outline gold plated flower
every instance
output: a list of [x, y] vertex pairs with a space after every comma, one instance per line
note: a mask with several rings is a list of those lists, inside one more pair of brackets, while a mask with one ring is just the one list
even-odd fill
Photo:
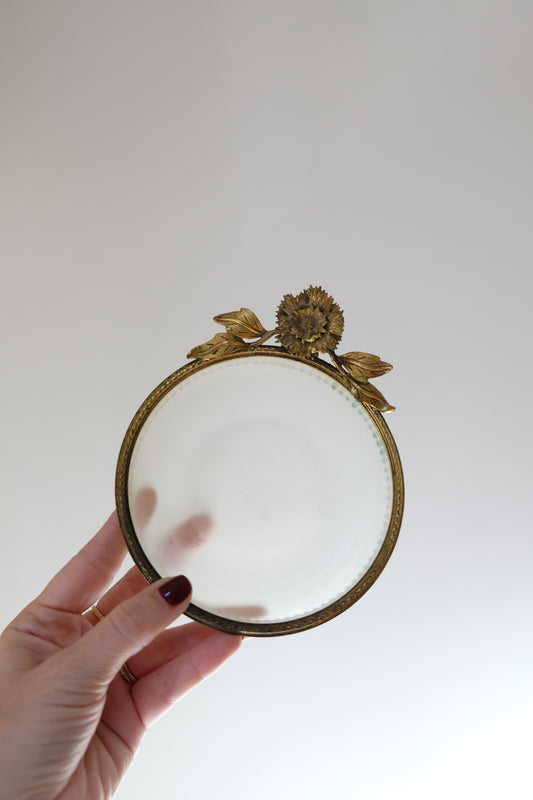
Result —
[[306, 358], [312, 357], [316, 354], [330, 352], [335, 350], [341, 338], [344, 326], [344, 317], [339, 305], [320, 287], [311, 286], [294, 297], [292, 294], [285, 295], [278, 308], [277, 315], [278, 328], [276, 338], [287, 351], [294, 355]]
[[203, 360], [231, 357], [240, 353], [258, 351], [270, 339], [275, 336], [285, 350], [293, 357], [311, 359], [319, 353], [327, 353], [349, 389], [355, 398], [381, 412], [392, 411], [393, 407], [373, 385], [369, 383], [369, 379], [383, 375], [392, 369], [391, 365], [374, 355], [357, 351], [339, 355], [334, 352], [343, 334], [344, 318], [339, 305], [320, 287], [311, 286], [297, 295], [286, 294], [279, 305], [277, 313], [277, 328], [266, 330], [253, 311], [243, 306], [240, 310], [214, 316], [214, 321], [226, 328], [225, 332], [219, 332], [206, 342], [189, 351], [188, 358]]

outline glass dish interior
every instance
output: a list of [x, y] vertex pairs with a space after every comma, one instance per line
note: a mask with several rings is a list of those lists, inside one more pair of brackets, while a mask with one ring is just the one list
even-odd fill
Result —
[[368, 571], [383, 544], [391, 517], [393, 490], [391, 466], [383, 440], [367, 411], [338, 381], [309, 364], [276, 357], [254, 356], [213, 364], [190, 375], [173, 388], [158, 404], [142, 427], [132, 452], [128, 480], [129, 507], [135, 532], [146, 557], [161, 576], [185, 573], [193, 585], [193, 604], [215, 615], [247, 623], [271, 623], [297, 619], [325, 608], [350, 590]]

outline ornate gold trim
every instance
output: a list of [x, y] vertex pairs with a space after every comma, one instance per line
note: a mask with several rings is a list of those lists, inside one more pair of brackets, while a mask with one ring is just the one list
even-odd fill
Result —
[[227, 329], [225, 333], [219, 332], [206, 342], [191, 349], [186, 357], [202, 361], [242, 353], [262, 347], [271, 337], [276, 336], [284, 351], [307, 361], [315, 361], [320, 353], [327, 353], [337, 369], [344, 377], [343, 383], [359, 401], [383, 413], [394, 410], [379, 390], [370, 383], [369, 379], [384, 375], [392, 369], [392, 365], [369, 353], [354, 351], [338, 356], [335, 352], [344, 328], [344, 315], [337, 303], [320, 287], [311, 286], [295, 296], [288, 294], [280, 302], [277, 313], [277, 327], [271, 330], [265, 329], [254, 312], [247, 308], [215, 316], [213, 320]]
[[[363, 407], [377, 429], [386, 449], [391, 467], [393, 490], [392, 508], [389, 526], [382, 546], [372, 564], [360, 581], [338, 600], [315, 613], [290, 621], [260, 624], [241, 622], [220, 617], [191, 604], [186, 615], [209, 626], [229, 633], [261, 637], [278, 636], [302, 631], [322, 624], [343, 612], [361, 598], [377, 579], [383, 570], [391, 555], [398, 539], [404, 507], [404, 481], [400, 459], [394, 439], [381, 413], [363, 401]], [[158, 385], [142, 404], [132, 420], [124, 438], [118, 459], [115, 488], [118, 516], [125, 540], [132, 557], [144, 576], [151, 582], [161, 577], [150, 563], [138, 540], [131, 517], [128, 499], [128, 475], [134, 447], [141, 430], [153, 410], [168, 392], [192, 374], [209, 367], [213, 364], [232, 359], [253, 356], [273, 357], [306, 363], [333, 378], [353, 393], [352, 376], [345, 371], [318, 358], [306, 359], [292, 354], [282, 347], [261, 345], [202, 357], [183, 366]], [[358, 356], [362, 354], [346, 354], [345, 359], [350, 355]], [[257, 338], [262, 339], [265, 334], [261, 333]]]

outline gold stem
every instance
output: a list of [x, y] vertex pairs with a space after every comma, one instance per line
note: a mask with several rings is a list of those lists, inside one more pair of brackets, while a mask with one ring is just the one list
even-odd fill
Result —
[[352, 377], [348, 371], [344, 368], [338, 357], [333, 350], [327, 350], [334, 364], [344, 377], [345, 375], [348, 380], [349, 387], [354, 387], [354, 381]]
[[328, 352], [335, 366], [344, 374], [347, 374], [349, 378], [350, 377], [348, 373], [346, 372], [339, 359], [333, 350], [330, 349]]
[[277, 333], [277, 328], [270, 331], [266, 331], [257, 341], [251, 343], [253, 347], [259, 346], [263, 344], [270, 338], [275, 334]]

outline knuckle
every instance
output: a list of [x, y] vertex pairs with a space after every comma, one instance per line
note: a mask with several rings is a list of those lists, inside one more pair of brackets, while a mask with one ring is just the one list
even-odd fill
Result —
[[138, 647], [142, 645], [146, 635], [142, 622], [136, 613], [127, 603], [123, 603], [115, 608], [112, 613], [108, 615], [107, 619], [114, 628], [117, 635], [124, 643], [128, 647]]

